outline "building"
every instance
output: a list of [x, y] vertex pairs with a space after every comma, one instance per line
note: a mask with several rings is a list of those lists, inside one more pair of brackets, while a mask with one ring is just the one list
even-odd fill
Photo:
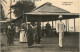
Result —
[[[58, 21], [58, 15], [63, 15], [63, 19], [66, 26], [66, 31], [70, 32], [79, 32], [79, 28], [78, 30], [79, 26], [79, 21], [80, 17], [79, 19], [79, 13], [72, 13], [67, 11], [63, 9], [50, 4], [49, 2], [45, 3], [42, 5], [33, 10], [31, 11], [33, 12], [27, 13], [24, 14], [27, 15], [27, 20], [31, 20], [32, 19], [37, 21], [37, 17], [38, 18], [38, 22], [40, 18], [42, 22], [43, 20], [45, 23], [50, 21]], [[53, 29], [53, 22], [51, 22], [52, 26]], [[46, 9], [45, 10], [45, 8], [46, 8]], [[56, 15], [57, 15], [57, 16], [56, 17]], [[77, 22], [77, 20], [78, 20], [78, 21]], [[46, 21], [47, 22], [45, 22], [45, 21]], [[70, 23], [69, 24], [69, 22], [70, 22]], [[78, 28], [77, 29], [77, 27], [78, 27]], [[77, 30], [78, 31], [76, 31], [76, 30]]]

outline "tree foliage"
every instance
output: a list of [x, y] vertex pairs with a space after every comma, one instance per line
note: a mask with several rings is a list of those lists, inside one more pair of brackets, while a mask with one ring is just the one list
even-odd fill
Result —
[[19, 17], [23, 15], [23, 13], [29, 12], [35, 8], [35, 7], [34, 3], [33, 3], [29, 1], [20, 1], [18, 2], [14, 5], [11, 7], [14, 9], [14, 13], [16, 17]]

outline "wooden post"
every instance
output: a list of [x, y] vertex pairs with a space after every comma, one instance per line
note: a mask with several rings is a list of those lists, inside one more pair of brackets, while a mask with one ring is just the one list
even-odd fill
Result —
[[53, 20], [52, 22], [52, 30], [53, 28]]
[[27, 20], [28, 22], [27, 17], [26, 15], [26, 17], [26, 28], [28, 31], [28, 27]]
[[56, 19], [55, 21], [55, 29], [56, 27]]
[[68, 33], [69, 31], [69, 18], [68, 20]]
[[53, 20], [52, 22], [52, 27], [51, 32], [51, 36], [53, 36]]
[[[26, 34], [28, 34], [28, 26], [27, 21], [28, 23], [27, 16], [23, 15], [26, 17]], [[28, 37], [27, 35], [27, 39], [28, 41]], [[29, 46], [28, 43], [27, 45]]]
[[65, 20], [66, 22], [66, 33], [67, 31], [67, 19]]
[[25, 21], [24, 16], [24, 8], [23, 11], [23, 23]]
[[75, 31], [75, 17], [74, 19], [74, 33]]

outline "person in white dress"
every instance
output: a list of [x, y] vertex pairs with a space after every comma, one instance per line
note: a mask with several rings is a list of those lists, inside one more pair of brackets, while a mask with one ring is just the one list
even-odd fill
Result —
[[62, 23], [62, 18], [60, 18], [60, 22], [58, 23], [57, 28], [58, 29], [57, 32], [59, 32], [59, 45], [61, 49], [63, 47], [63, 43], [64, 31], [65, 27], [63, 26], [65, 26], [63, 22]]
[[25, 29], [25, 24], [23, 23], [21, 28], [20, 35], [20, 43], [28, 42], [27, 41], [26, 30], [25, 31], [26, 27]]

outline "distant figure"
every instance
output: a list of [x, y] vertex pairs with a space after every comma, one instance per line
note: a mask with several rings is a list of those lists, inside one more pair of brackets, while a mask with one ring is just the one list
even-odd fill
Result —
[[39, 23], [37, 23], [37, 33], [38, 31], [37, 38], [37, 43], [39, 44], [40, 43], [41, 35], [41, 24]]
[[9, 23], [7, 33], [7, 41], [8, 45], [11, 45], [12, 43], [12, 34], [11, 25]]
[[41, 33], [44, 38], [45, 34], [44, 36], [45, 33], [45, 30], [43, 26], [41, 32]]
[[40, 23], [34, 22], [31, 23], [31, 24], [33, 27], [33, 38], [34, 44], [39, 44], [40, 43], [41, 35], [41, 28]]
[[47, 23], [45, 27], [46, 31], [46, 35], [49, 36], [51, 36], [51, 27], [49, 23]]
[[27, 42], [26, 31], [25, 33], [26, 29], [25, 31], [25, 25], [26, 24], [22, 23], [20, 33], [20, 43], [21, 43]]
[[15, 30], [14, 23], [11, 23], [11, 27], [12, 33], [12, 43], [13, 43], [15, 35]]
[[59, 32], [59, 44], [60, 48], [63, 47], [63, 43], [64, 31], [65, 27], [64, 29], [64, 23], [62, 22], [62, 18], [60, 18], [60, 22], [58, 23], [57, 30], [58, 28], [57, 32]]
[[19, 38], [19, 29], [17, 25], [15, 28], [16, 35], [15, 33], [16, 38]]
[[32, 47], [33, 43], [33, 30], [31, 24], [28, 24], [28, 29], [27, 33], [28, 41], [28, 47]]
[[37, 43], [38, 35], [37, 25], [38, 24], [34, 22], [33, 31], [33, 36], [34, 44]]

